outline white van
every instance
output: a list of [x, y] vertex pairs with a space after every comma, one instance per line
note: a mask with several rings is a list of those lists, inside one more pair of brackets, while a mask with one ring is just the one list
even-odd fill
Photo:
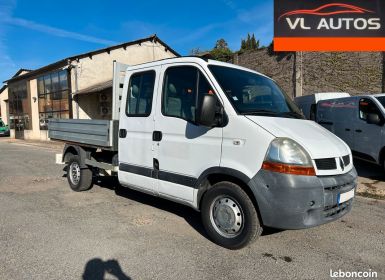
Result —
[[[227, 63], [190, 57], [170, 59], [133, 66], [115, 65], [114, 70], [113, 107], [112, 120], [49, 120], [49, 138], [67, 142], [63, 152], [63, 161], [67, 163], [67, 178], [72, 190], [83, 191], [92, 187], [93, 176], [101, 172], [117, 175], [120, 183], [124, 186], [187, 205], [201, 212], [204, 227], [213, 241], [227, 248], [235, 249], [243, 247], [262, 233], [262, 227], [273, 227], [283, 229], [298, 229], [312, 227], [335, 220], [349, 212], [352, 207], [357, 175], [352, 163], [351, 152], [348, 146], [334, 135], [314, 122], [305, 120], [297, 107], [272, 79], [254, 71]], [[125, 69], [122, 82], [119, 69]]]
[[384, 166], [385, 156], [385, 129], [384, 125], [385, 121], [385, 94], [377, 94], [373, 95], [363, 95], [346, 98], [334, 99], [322, 101], [318, 103], [317, 110], [317, 122], [335, 134], [347, 143], [353, 152], [353, 156]]
[[316, 121], [316, 106], [319, 101], [324, 100], [340, 98], [346, 97], [350, 97], [350, 93], [340, 92], [325, 92], [321, 93], [316, 93], [314, 94], [297, 97], [293, 98], [296, 104], [301, 110], [307, 119]]

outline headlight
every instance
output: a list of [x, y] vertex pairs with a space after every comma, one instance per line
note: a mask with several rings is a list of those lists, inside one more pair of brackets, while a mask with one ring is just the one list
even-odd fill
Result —
[[302, 146], [293, 140], [288, 138], [275, 138], [272, 142], [266, 155], [262, 168], [268, 170], [275, 172], [291, 174], [298, 175], [302, 175], [315, 176], [315, 171], [311, 159], [309, 155]]

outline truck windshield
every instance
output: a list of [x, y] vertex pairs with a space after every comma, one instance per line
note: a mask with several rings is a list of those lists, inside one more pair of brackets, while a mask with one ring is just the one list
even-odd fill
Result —
[[229, 67], [213, 65], [209, 65], [209, 68], [234, 107], [239, 114], [250, 115], [260, 115], [277, 117], [300, 118], [304, 118], [301, 112], [291, 99], [284, 93], [274, 81], [261, 75], [246, 71]]

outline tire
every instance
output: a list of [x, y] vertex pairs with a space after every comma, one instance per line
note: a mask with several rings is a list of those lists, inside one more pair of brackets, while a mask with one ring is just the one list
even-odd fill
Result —
[[93, 174], [92, 169], [87, 167], [85, 168], [80, 168], [81, 164], [80, 157], [77, 155], [70, 155], [68, 160], [67, 169], [67, 179], [70, 186], [72, 190], [77, 192], [84, 191], [91, 189], [93, 185]]
[[208, 235], [216, 244], [229, 249], [239, 249], [245, 247], [261, 235], [262, 229], [255, 206], [248, 195], [240, 186], [230, 182], [219, 182], [207, 191], [202, 199], [201, 216], [204, 227]]

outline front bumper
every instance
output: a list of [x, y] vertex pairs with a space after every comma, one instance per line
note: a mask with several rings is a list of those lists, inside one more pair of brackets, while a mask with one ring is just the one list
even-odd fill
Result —
[[6, 131], [0, 131], [0, 136], [10, 136], [10, 131], [8, 130]]
[[345, 174], [330, 176], [302, 176], [285, 174], [261, 170], [250, 180], [249, 185], [252, 190], [257, 201], [262, 220], [263, 225], [276, 228], [285, 229], [297, 229], [313, 227], [319, 225], [336, 220], [350, 211], [352, 207], [353, 198], [343, 203], [339, 204], [338, 199], [339, 194], [344, 193], [356, 188], [357, 182], [356, 183], [357, 174], [354, 166], [351, 171]]

